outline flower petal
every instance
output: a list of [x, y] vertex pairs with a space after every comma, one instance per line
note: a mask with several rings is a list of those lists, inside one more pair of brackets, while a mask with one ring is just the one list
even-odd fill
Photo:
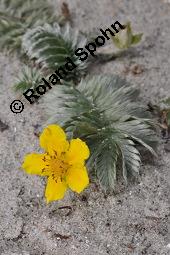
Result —
[[68, 170], [66, 178], [66, 183], [68, 184], [69, 188], [76, 192], [80, 193], [81, 192], [86, 188], [89, 183], [89, 180], [86, 167], [84, 166], [82, 167], [78, 166], [80, 167], [73, 166]]
[[43, 160], [45, 156], [45, 154], [41, 154], [31, 153], [33, 154], [29, 154], [25, 156], [24, 161], [22, 165], [22, 168], [29, 174], [46, 175], [44, 171], [43, 173], [43, 169], [46, 167], [46, 163]]
[[67, 140], [66, 139], [66, 135], [62, 128], [57, 125], [50, 125], [46, 128], [45, 128], [40, 136], [40, 146], [47, 152], [51, 155], [54, 155], [55, 151], [60, 155], [61, 153], [66, 151], [68, 148], [69, 144]]
[[67, 187], [66, 183], [65, 182], [61, 182], [61, 180], [57, 180], [57, 182], [51, 177], [49, 177], [48, 180], [46, 188], [45, 195], [47, 202], [48, 203], [55, 200], [59, 200], [63, 198], [65, 194]]
[[78, 139], [72, 139], [70, 142], [70, 146], [68, 151], [66, 155], [67, 159], [67, 160], [70, 164], [81, 163], [84, 165], [84, 160], [85, 160], [89, 157], [90, 153], [89, 149], [85, 142], [84, 143], [81, 139], [77, 138]]

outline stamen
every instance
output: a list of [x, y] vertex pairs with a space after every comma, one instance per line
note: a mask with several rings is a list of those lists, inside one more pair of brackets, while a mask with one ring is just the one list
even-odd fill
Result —
[[44, 168], [40, 171], [43, 173], [44, 173], [48, 174], [49, 172], [49, 170], [45, 168]]
[[61, 182], [59, 181], [63, 182], [65, 175], [67, 171], [68, 166], [69, 166], [66, 161], [65, 163], [65, 159], [63, 155], [64, 154], [66, 153], [61, 153], [63, 154], [59, 156], [57, 152], [58, 151], [53, 150], [53, 155], [49, 155], [49, 158], [47, 162], [50, 162], [45, 166], [49, 167], [48, 170], [49, 171], [51, 176], [56, 183]]

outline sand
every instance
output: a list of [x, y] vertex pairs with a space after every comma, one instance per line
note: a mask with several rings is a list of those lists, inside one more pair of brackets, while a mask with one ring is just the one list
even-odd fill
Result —
[[[161, 140], [158, 150], [158, 158], [149, 162], [145, 160], [141, 167], [141, 175], [136, 183], [129, 183], [127, 188], [122, 185], [115, 195], [105, 196], [101, 190], [92, 185], [81, 195], [76, 195], [72, 193], [68, 193], [64, 200], [46, 205], [44, 195], [45, 179], [37, 176], [26, 175], [20, 168], [22, 160], [25, 154], [39, 150], [38, 141], [36, 134], [41, 128], [45, 120], [45, 116], [39, 105], [35, 104], [31, 106], [25, 102], [25, 108], [22, 114], [13, 114], [10, 110], [10, 103], [18, 97], [13, 90], [14, 77], [21, 70], [22, 64], [17, 57], [8, 55], [1, 51], [0, 56], [0, 120], [8, 126], [0, 131], [0, 246], [0, 255], [108, 255], [122, 255], [126, 254], [139, 255], [145, 254], [150, 255], [170, 255], [170, 233], [168, 229], [168, 219], [170, 212], [170, 153], [165, 151], [164, 144]], [[102, 65], [97, 65], [93, 68], [92, 73], [109, 73], [121, 75], [141, 90], [141, 99], [145, 104], [149, 101], [158, 101], [166, 96], [170, 95], [170, 0], [92, 0], [69, 0], [69, 4], [73, 19], [73, 25], [85, 32], [109, 27], [116, 19], [123, 23], [130, 20], [135, 31], [144, 33], [143, 39], [139, 46], [131, 50], [125, 55], [120, 58]], [[53, 0], [55, 11], [59, 12], [62, 1]], [[142, 71], [136, 74], [128, 69], [133, 69], [134, 65], [138, 65]], [[62, 206], [69, 206], [61, 210]]]

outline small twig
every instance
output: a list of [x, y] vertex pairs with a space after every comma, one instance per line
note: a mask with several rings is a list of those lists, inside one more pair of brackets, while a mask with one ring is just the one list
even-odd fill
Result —
[[72, 235], [62, 235], [58, 233], [55, 233], [51, 236], [54, 238], [61, 239], [62, 240], [66, 240], [72, 237], [70, 236]]
[[68, 209], [70, 211], [65, 215], [68, 216], [71, 214], [73, 210], [71, 206], [61, 206], [63, 207], [59, 207], [58, 209], [63, 210], [64, 209]]

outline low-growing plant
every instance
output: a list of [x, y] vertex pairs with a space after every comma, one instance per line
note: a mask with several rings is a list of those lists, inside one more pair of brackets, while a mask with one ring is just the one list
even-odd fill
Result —
[[[74, 191], [81, 192], [88, 184], [88, 178], [84, 164], [89, 155], [86, 148], [90, 147], [90, 157], [87, 164], [90, 175], [94, 177], [102, 186], [106, 190], [114, 190], [118, 177], [119, 173], [121, 173], [126, 184], [129, 175], [138, 175], [141, 163], [141, 157], [140, 155], [142, 147], [155, 155], [154, 149], [156, 145], [157, 141], [155, 133], [155, 124], [146, 108], [137, 100], [139, 92], [135, 87], [130, 85], [123, 79], [117, 76], [108, 75], [102, 76], [88, 76], [82, 79], [91, 60], [84, 62], [74, 55], [76, 49], [80, 48], [84, 48], [88, 39], [76, 30], [70, 27], [70, 25], [60, 26], [61, 19], [54, 15], [53, 7], [43, 0], [0, 0], [0, 47], [9, 51], [16, 51], [22, 54], [27, 54], [29, 63], [29, 67], [24, 67], [15, 84], [15, 90], [24, 92], [26, 90], [31, 88], [36, 89], [40, 82], [43, 76], [59, 68], [65, 64], [66, 58], [70, 58], [74, 62], [77, 67], [69, 74], [65, 80], [60, 81], [60, 84], [56, 85], [44, 96], [42, 106], [48, 117], [48, 123], [60, 125], [66, 132], [69, 139], [73, 139], [70, 143], [70, 148], [62, 129], [57, 126], [48, 126], [43, 133], [43, 140], [40, 139], [41, 146], [45, 151], [44, 155], [31, 154], [26, 157], [24, 162], [23, 167], [28, 173], [32, 173], [49, 176], [46, 192], [47, 201], [63, 198], [67, 185]], [[117, 48], [121, 50], [125, 50], [139, 43], [142, 38], [142, 34], [133, 34], [130, 22], [128, 22], [123, 30], [112, 37], [112, 41]], [[99, 54], [97, 51], [98, 59], [107, 61], [119, 55], [115, 52], [103, 53], [103, 46]], [[77, 164], [74, 170], [69, 176], [68, 171], [74, 162], [78, 162], [79, 168], [81, 163], [82, 176], [77, 170]], [[66, 3], [62, 10], [63, 14], [67, 20], [70, 20], [70, 13]], [[59, 184], [59, 193], [53, 188]], [[67, 144], [67, 148], [60, 150], [63, 144]], [[81, 187], [79, 180], [84, 176]], [[82, 141], [86, 142], [89, 147], [86, 147]], [[75, 177], [78, 178], [75, 184]], [[84, 146], [84, 152], [81, 150]]]
[[6, 49], [10, 52], [16, 52], [21, 53], [21, 47], [22, 37], [29, 28], [37, 27], [38, 25], [42, 25], [47, 22], [51, 24], [57, 21], [60, 22], [62, 19], [55, 16], [53, 8], [47, 1], [41, 0], [4, 0], [0, 0], [0, 45], [1, 49]]
[[143, 34], [141, 33], [137, 34], [133, 34], [130, 21], [129, 23], [128, 21], [126, 25], [125, 24], [125, 29], [121, 31], [113, 37], [112, 36], [112, 40], [114, 44], [118, 49], [123, 50], [127, 49], [137, 44], [141, 41], [142, 37]]
[[32, 67], [24, 66], [16, 79], [14, 87], [15, 91], [22, 91], [22, 92], [26, 91], [26, 90], [31, 88], [35, 90], [35, 89], [41, 81], [42, 77], [42, 72], [38, 69], [34, 67]]
[[139, 104], [136, 100], [138, 92], [135, 88], [127, 84], [127, 82], [118, 76], [100, 76], [88, 77], [80, 82], [76, 87], [72, 84], [66, 83], [57, 86], [44, 97], [42, 106], [48, 117], [48, 123], [57, 123], [63, 127], [71, 138], [79, 137], [87, 143], [91, 152], [91, 156], [88, 163], [90, 173], [95, 176], [106, 190], [115, 188], [118, 171], [120, 170], [126, 182], [128, 174], [138, 174], [141, 162], [140, 152], [140, 147], [143, 146], [153, 154], [155, 154], [153, 149], [156, 144], [156, 139], [153, 121], [150, 119], [149, 114], [144, 107]]
[[75, 50], [80, 47], [84, 47], [86, 40], [85, 38], [79, 35], [78, 31], [71, 28], [69, 24], [63, 27], [59, 26], [56, 22], [54, 25], [46, 24], [43, 26], [39, 26], [33, 29], [28, 30], [24, 36], [22, 45], [25, 52], [26, 52], [30, 59], [35, 60], [37, 64], [41, 66], [43, 69], [47, 69], [53, 71], [60, 67], [66, 63], [66, 58], [70, 58], [75, 64], [77, 66], [76, 69], [67, 76], [67, 79], [70, 79], [78, 77], [84, 73], [87, 67], [87, 62], [82, 62], [79, 58], [74, 55]]

